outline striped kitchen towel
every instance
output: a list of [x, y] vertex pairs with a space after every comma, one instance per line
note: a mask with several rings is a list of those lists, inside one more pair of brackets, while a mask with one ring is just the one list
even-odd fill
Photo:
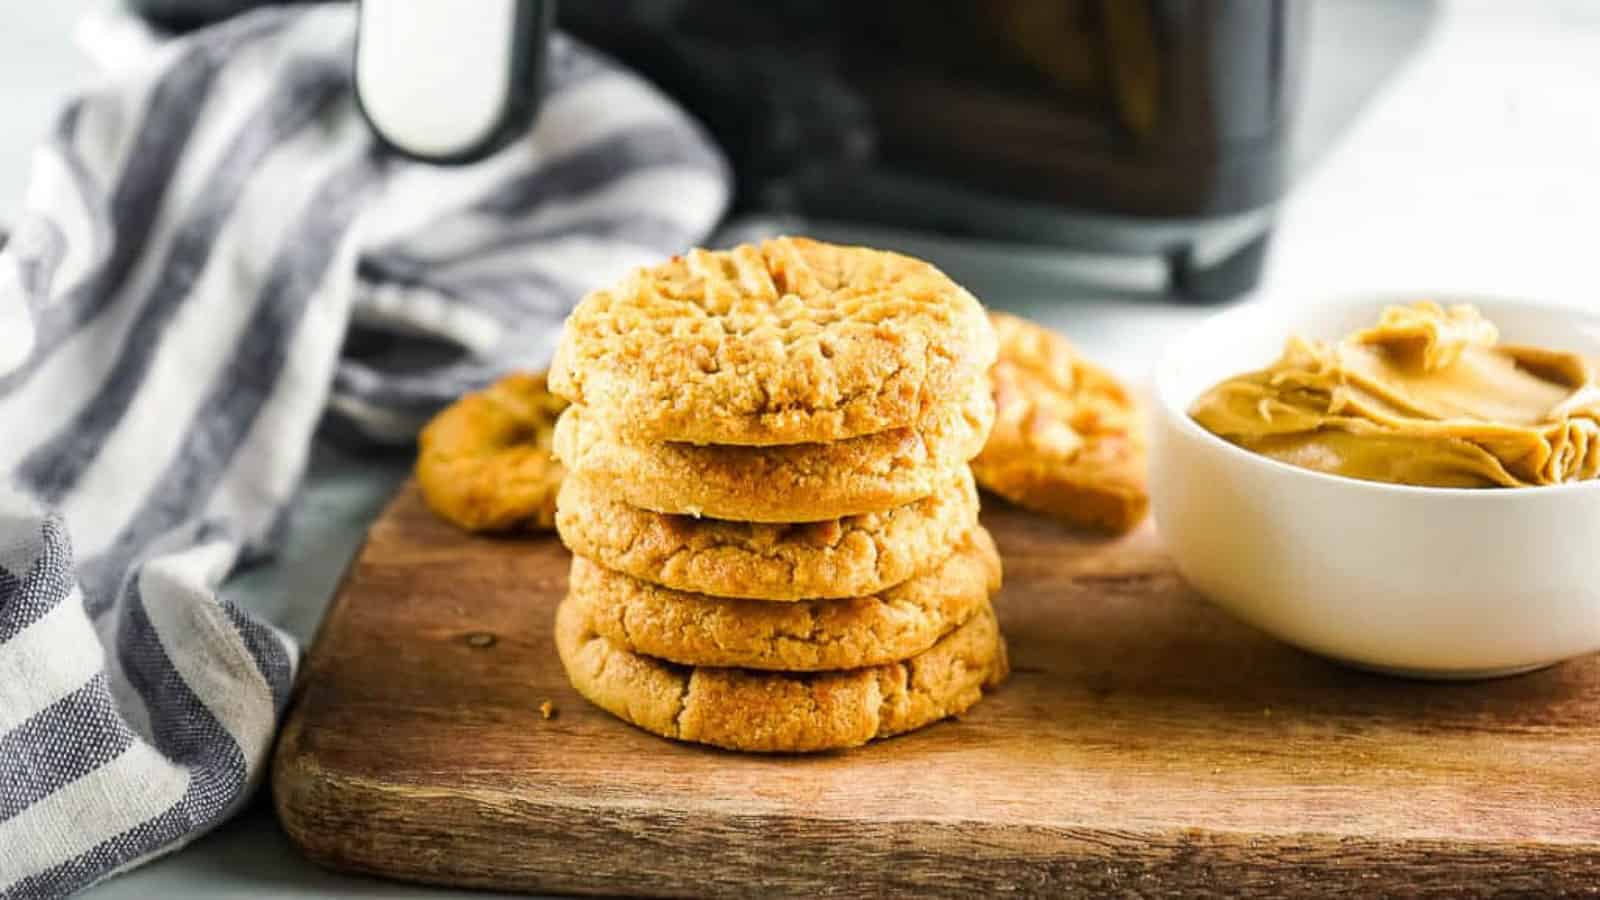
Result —
[[508, 368], [544, 364], [565, 312], [584, 289], [705, 238], [727, 204], [727, 166], [699, 128], [663, 96], [613, 63], [559, 35], [552, 41], [542, 114], [532, 134], [481, 163], [449, 169], [397, 159], [379, 146], [352, 105], [352, 8], [333, 5], [268, 8], [185, 37], [126, 52], [108, 84], [70, 104], [36, 158], [27, 202], [0, 256], [0, 897], [59, 897], [185, 843], [236, 811], [259, 779], [297, 667], [297, 647], [281, 632], [218, 596], [218, 584], [240, 563], [270, 555], [319, 425], [374, 443], [407, 443], [431, 410]]

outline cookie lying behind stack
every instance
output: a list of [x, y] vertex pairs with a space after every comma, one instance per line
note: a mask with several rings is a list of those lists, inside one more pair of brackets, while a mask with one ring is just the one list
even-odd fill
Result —
[[1143, 520], [1149, 507], [1143, 421], [1132, 393], [1113, 375], [1083, 357], [1063, 335], [1013, 315], [993, 312], [990, 317], [999, 340], [998, 358], [989, 375], [997, 411], [995, 425], [981, 454], [971, 464], [981, 487], [1019, 505], [1075, 525], [1120, 535]]
[[440, 516], [469, 531], [502, 531], [553, 527], [557, 496], [565, 472], [551, 455], [554, 425], [568, 403], [549, 392], [545, 373], [511, 373], [481, 391], [468, 393], [435, 416], [420, 433], [416, 477], [426, 504]]
[[895, 254], [784, 238], [722, 252], [694, 251], [585, 297], [568, 320], [550, 375], [550, 389], [573, 403], [557, 425], [553, 447], [570, 472], [558, 500], [557, 528], [575, 555], [569, 592], [557, 615], [556, 644], [573, 685], [595, 704], [655, 734], [742, 750], [784, 752], [834, 749], [910, 730], [965, 710], [1007, 675], [1005, 646], [988, 601], [1000, 582], [999, 556], [981, 526], [967, 461], [982, 449], [995, 415], [986, 376], [996, 352], [995, 336], [978, 302], [930, 265]]

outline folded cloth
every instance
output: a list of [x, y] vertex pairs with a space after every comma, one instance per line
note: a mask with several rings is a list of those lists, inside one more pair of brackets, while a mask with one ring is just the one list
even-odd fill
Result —
[[542, 113], [531, 135], [469, 167], [434, 167], [395, 157], [378, 144], [352, 104], [352, 9], [346, 5], [270, 8], [152, 48], [66, 109], [35, 162], [27, 205], [0, 257], [0, 765], [0, 897], [62, 896], [189, 841], [236, 810], [259, 779], [294, 677], [298, 648], [282, 632], [218, 595], [219, 582], [240, 563], [270, 555], [320, 424], [379, 443], [405, 443], [438, 405], [512, 367], [544, 364], [564, 314], [583, 290], [705, 238], [728, 202], [729, 172], [700, 129], [665, 97], [606, 59], [558, 34], [551, 43]]

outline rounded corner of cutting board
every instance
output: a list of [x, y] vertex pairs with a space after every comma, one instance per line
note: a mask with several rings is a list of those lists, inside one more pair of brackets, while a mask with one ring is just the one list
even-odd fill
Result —
[[274, 751], [271, 766], [270, 788], [275, 815], [285, 833], [300, 852], [319, 864], [340, 866], [341, 860], [329, 858], [327, 848], [342, 846], [324, 826], [326, 818], [319, 813], [328, 803], [339, 801], [343, 780], [330, 775], [304, 745], [303, 730], [297, 717], [290, 716]]

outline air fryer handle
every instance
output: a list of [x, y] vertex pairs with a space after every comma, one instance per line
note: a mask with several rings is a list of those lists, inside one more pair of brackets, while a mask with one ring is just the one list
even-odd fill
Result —
[[358, 107], [379, 138], [395, 151], [418, 160], [440, 164], [468, 163], [489, 155], [527, 131], [537, 116], [545, 55], [554, 12], [554, 0], [359, 0], [355, 66], [355, 91]]

